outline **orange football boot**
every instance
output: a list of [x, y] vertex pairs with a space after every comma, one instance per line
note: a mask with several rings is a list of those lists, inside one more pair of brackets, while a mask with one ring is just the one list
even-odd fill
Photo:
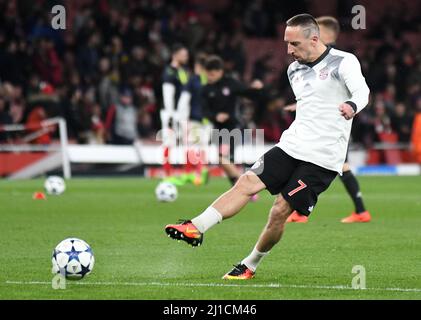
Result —
[[341, 220], [342, 223], [356, 223], [360, 222], [361, 223], [366, 222], [370, 222], [371, 220], [371, 216], [369, 212], [368, 211], [364, 211], [364, 212], [358, 214], [354, 212], [349, 216]]
[[176, 240], [182, 240], [194, 247], [200, 246], [203, 241], [203, 234], [194, 226], [190, 220], [180, 220], [181, 224], [176, 224], [168, 225], [164, 228], [169, 237]]
[[224, 275], [222, 279], [229, 280], [246, 280], [254, 278], [255, 273], [249, 269], [246, 265], [242, 264], [239, 264], [234, 266], [234, 267], [231, 271]]
[[290, 215], [286, 221], [288, 223], [292, 222], [299, 223], [307, 223], [308, 221], [308, 217], [299, 213], [298, 212], [294, 210]]

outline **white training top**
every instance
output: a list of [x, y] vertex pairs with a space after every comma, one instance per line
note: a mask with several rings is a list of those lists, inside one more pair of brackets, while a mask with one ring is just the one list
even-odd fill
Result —
[[352, 54], [329, 47], [314, 63], [302, 64], [296, 61], [290, 64], [287, 72], [289, 80], [297, 101], [296, 118], [288, 129], [284, 131], [277, 146], [295, 159], [302, 160], [342, 174], [342, 169], [346, 156], [351, 129], [352, 120], [346, 120], [339, 111], [339, 105], [345, 102], [349, 103], [358, 114], [368, 103], [369, 89], [362, 74], [359, 60]]

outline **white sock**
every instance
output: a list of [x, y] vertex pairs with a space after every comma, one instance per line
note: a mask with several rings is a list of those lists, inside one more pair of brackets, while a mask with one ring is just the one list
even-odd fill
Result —
[[223, 218], [221, 214], [214, 208], [210, 206], [203, 212], [203, 213], [191, 220], [194, 226], [202, 233], [206, 232], [209, 229], [215, 225], [221, 222]]
[[266, 252], [259, 252], [255, 247], [249, 256], [248, 256], [240, 262], [245, 265], [254, 272], [261, 261], [270, 251]]

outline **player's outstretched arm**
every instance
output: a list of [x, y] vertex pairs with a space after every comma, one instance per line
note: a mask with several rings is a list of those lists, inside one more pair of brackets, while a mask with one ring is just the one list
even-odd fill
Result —
[[339, 73], [345, 83], [347, 88], [350, 93], [350, 99], [339, 106], [340, 110], [346, 114], [342, 114], [347, 120], [351, 119], [353, 116], [350, 109], [344, 105], [350, 106], [354, 112], [356, 114], [366, 107], [368, 103], [369, 95], [370, 91], [367, 85], [364, 77], [362, 73], [360, 64], [357, 58], [353, 55], [349, 54], [342, 62], [339, 68]]

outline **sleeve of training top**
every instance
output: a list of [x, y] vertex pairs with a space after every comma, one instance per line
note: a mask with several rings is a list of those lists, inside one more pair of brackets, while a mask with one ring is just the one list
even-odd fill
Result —
[[172, 111], [174, 111], [175, 105], [175, 91], [176, 91], [175, 87], [172, 83], [168, 83], [164, 82], [162, 86], [163, 99], [164, 105], [165, 110]]
[[360, 64], [358, 60], [354, 55], [350, 54], [345, 57], [341, 63], [338, 70], [340, 77], [344, 80], [345, 84], [351, 95], [351, 98], [344, 102], [351, 105], [356, 113], [360, 112], [368, 103], [369, 95], [370, 91], [367, 85], [364, 77], [362, 73]]

